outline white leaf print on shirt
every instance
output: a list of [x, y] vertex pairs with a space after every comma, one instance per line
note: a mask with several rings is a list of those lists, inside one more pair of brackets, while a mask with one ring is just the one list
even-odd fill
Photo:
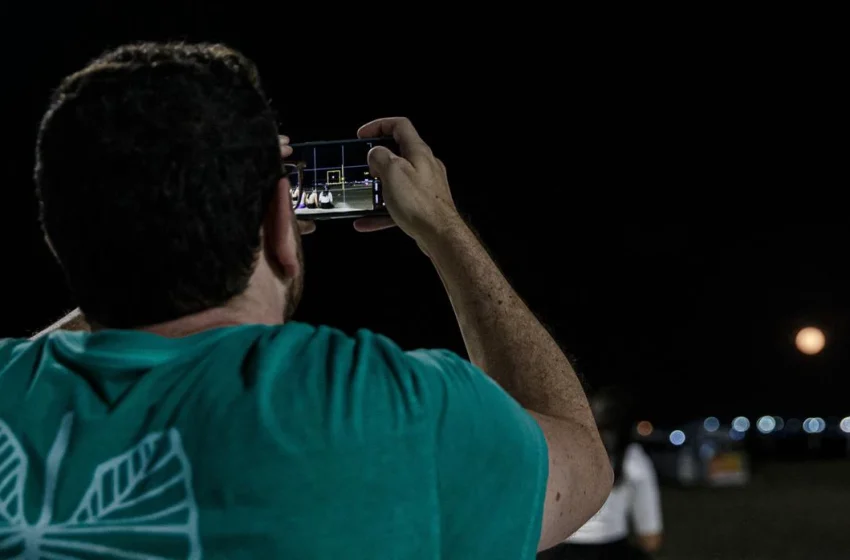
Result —
[[46, 461], [43, 500], [39, 517], [35, 523], [29, 523], [24, 512], [25, 485], [28, 472], [28, 459], [21, 445], [6, 423], [0, 420], [0, 557], [18, 560], [75, 560], [83, 558], [109, 558], [131, 560], [154, 560], [176, 558], [200, 560], [202, 556], [198, 527], [198, 511], [191, 485], [191, 466], [183, 448], [179, 434], [175, 429], [148, 435], [132, 449], [99, 465], [77, 508], [65, 522], [53, 523], [53, 502], [59, 470], [67, 448], [74, 417], [69, 412], [63, 419]]

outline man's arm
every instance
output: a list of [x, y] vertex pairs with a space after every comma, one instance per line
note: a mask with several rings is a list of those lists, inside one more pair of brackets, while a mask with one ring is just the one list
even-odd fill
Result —
[[539, 546], [541, 550], [559, 543], [585, 523], [602, 506], [610, 491], [613, 476], [607, 454], [602, 444], [586, 398], [580, 383], [568, 360], [556, 343], [511, 287], [470, 229], [460, 221], [423, 244], [444, 283], [458, 320], [471, 361], [486, 372], [534, 416], [542, 428], [548, 443], [550, 459], [550, 472], [544, 511], [543, 529]]
[[44, 329], [32, 337], [31, 340], [48, 334], [56, 330], [81, 331], [90, 332], [91, 328], [79, 308], [77, 308], [48, 327]]
[[358, 136], [372, 138], [392, 135], [400, 149], [400, 157], [383, 147], [372, 148], [369, 153], [370, 171], [384, 182], [384, 195], [392, 221], [370, 218], [355, 221], [355, 228], [361, 231], [373, 231], [395, 223], [411, 236], [432, 260], [443, 281], [453, 306], [472, 362], [488, 374], [535, 417], [546, 439], [549, 457], [549, 471], [540, 550], [555, 545], [577, 529], [602, 506], [612, 487], [613, 472], [580, 383], [567, 359], [553, 339], [516, 294], [468, 227], [464, 224], [455, 208], [444, 167], [406, 118], [379, 119], [360, 128]]

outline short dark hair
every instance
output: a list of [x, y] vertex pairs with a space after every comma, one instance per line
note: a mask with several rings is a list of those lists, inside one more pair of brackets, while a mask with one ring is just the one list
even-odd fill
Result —
[[43, 228], [64, 270], [73, 295], [88, 318], [108, 328], [126, 328], [154, 324], [220, 305], [245, 291], [258, 257], [262, 221], [282, 171], [276, 118], [260, 85], [255, 65], [240, 53], [220, 44], [145, 43], [122, 46], [103, 55], [62, 81], [41, 124], [37, 142], [35, 175]]

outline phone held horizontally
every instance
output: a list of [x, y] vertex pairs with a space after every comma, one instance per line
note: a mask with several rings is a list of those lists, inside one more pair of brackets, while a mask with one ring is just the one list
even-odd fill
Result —
[[366, 156], [370, 149], [376, 146], [385, 146], [398, 154], [396, 143], [390, 138], [369, 139], [301, 143], [292, 145], [293, 152], [284, 163], [284, 171], [289, 180], [292, 205], [297, 216], [314, 220], [341, 218], [353, 218], [387, 213], [380, 180], [370, 174]]

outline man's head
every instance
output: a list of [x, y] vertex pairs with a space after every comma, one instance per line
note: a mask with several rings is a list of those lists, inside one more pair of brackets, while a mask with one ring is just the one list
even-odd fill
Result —
[[245, 299], [291, 314], [300, 296], [303, 270], [298, 232], [282, 170], [276, 119], [260, 86], [255, 66], [242, 55], [222, 45], [138, 44], [108, 52], [62, 82], [42, 122], [37, 146], [35, 175], [45, 233], [65, 271], [72, 293], [89, 320], [109, 328], [129, 328], [161, 323]]

